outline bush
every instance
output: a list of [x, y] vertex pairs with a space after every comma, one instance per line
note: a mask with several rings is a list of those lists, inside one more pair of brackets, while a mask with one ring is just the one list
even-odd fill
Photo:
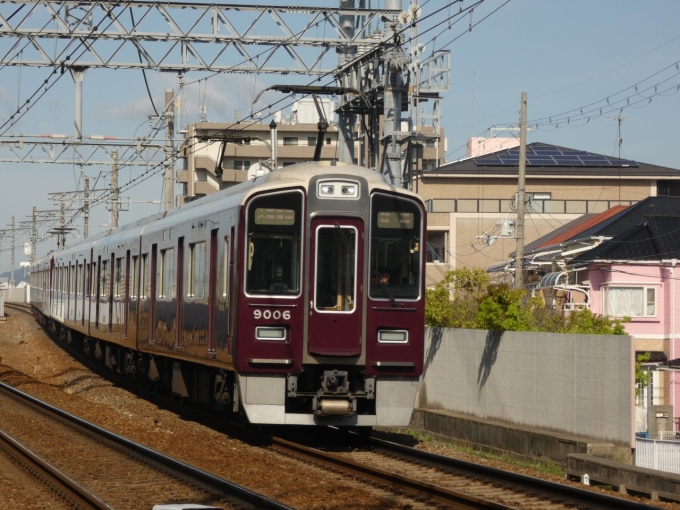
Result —
[[588, 309], [576, 310], [567, 315], [548, 309], [538, 297], [530, 298], [523, 289], [512, 289], [506, 284], [492, 284], [486, 272], [480, 269], [472, 270], [466, 268], [449, 271], [444, 278], [434, 289], [426, 291], [426, 325], [433, 327], [494, 330], [495, 331], [528, 331], [591, 334], [626, 334], [621, 320], [612, 320], [608, 317], [595, 314]]

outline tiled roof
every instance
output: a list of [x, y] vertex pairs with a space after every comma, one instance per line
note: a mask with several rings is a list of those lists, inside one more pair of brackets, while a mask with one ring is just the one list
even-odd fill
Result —
[[[601, 167], [557, 165], [544, 166], [530, 165], [526, 166], [526, 175], [535, 177], [546, 176], [581, 177], [579, 176], [618, 177], [636, 177], [663, 176], [675, 178], [680, 178], [680, 170], [641, 162], [637, 162], [639, 166], [620, 167], [616, 166]], [[474, 161], [478, 159], [485, 159], [499, 156], [510, 155], [512, 151], [517, 151], [517, 146], [478, 157], [469, 158], [443, 165], [431, 171], [422, 173], [422, 178], [426, 179], [432, 175], [481, 175], [516, 176], [518, 172], [518, 165], [499, 166], [479, 164]], [[586, 152], [558, 146], [553, 146], [565, 153]], [[545, 147], [549, 145], [536, 142], [527, 145], [527, 148], [537, 148]], [[592, 153], [587, 154], [598, 156], [602, 156], [610, 160], [618, 159]]]
[[635, 226], [573, 259], [571, 263], [580, 263], [601, 260], [635, 261], [680, 258], [680, 215], [666, 215], [662, 216], [649, 216], [644, 218], [642, 223]]
[[549, 239], [537, 247], [538, 248], [555, 245], [576, 237], [579, 234], [598, 225], [604, 221], [618, 214], [629, 206], [618, 205], [585, 220]]
[[671, 216], [680, 214], [680, 197], [657, 196], [646, 198], [635, 204], [630, 206], [617, 214], [578, 234], [570, 239], [574, 239], [598, 236], [613, 237], [617, 236], [642, 223], [647, 216]]

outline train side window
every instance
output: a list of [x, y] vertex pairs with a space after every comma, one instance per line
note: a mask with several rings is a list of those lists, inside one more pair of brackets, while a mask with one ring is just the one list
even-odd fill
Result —
[[115, 259], [115, 267], [114, 294], [116, 298], [120, 298], [124, 293], [125, 271], [124, 258], [120, 257]]
[[137, 265], [138, 263], [138, 256], [132, 256], [132, 262], [131, 267], [132, 279], [131, 277], [132, 284], [132, 288], [130, 292], [131, 299], [137, 299], [137, 292], [139, 281], [139, 269]]
[[168, 248], [170, 249], [161, 250], [160, 279], [160, 287], [158, 297], [161, 297], [173, 299], [175, 296], [175, 273], [174, 248]]
[[101, 261], [100, 272], [101, 279], [100, 288], [100, 298], [104, 300], [108, 299], [109, 289], [109, 262], [106, 258]]
[[86, 297], [90, 297], [91, 293], [90, 292], [91, 287], [90, 286], [91, 279], [90, 278], [90, 269], [91, 265], [85, 262], [84, 267], [85, 272], [84, 279], [84, 284]]
[[205, 298], [206, 264], [206, 243], [203, 241], [191, 244], [190, 245], [190, 270], [188, 296], [192, 298], [201, 300]]
[[226, 236], [224, 240], [223, 265], [223, 269], [221, 283], [221, 289], [222, 297], [226, 299], [228, 295], [229, 283], [229, 260], [230, 256], [229, 245], [229, 236]]
[[93, 298], [97, 296], [97, 264], [96, 262], [92, 262], [91, 276], [90, 280], [91, 284], [91, 290], [90, 294]]
[[140, 299], [146, 299], [150, 294], [149, 285], [150, 287], [150, 282], [149, 261], [148, 254], [143, 254], [141, 259], [140, 276], [141, 285], [140, 290]]

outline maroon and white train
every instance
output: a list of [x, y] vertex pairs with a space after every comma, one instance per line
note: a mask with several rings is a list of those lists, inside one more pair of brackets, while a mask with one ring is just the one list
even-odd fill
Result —
[[31, 271], [31, 302], [38, 317], [62, 337], [118, 372], [157, 382], [177, 395], [245, 413], [250, 423], [355, 426], [406, 426], [410, 419], [424, 360], [424, 285], [426, 213], [419, 196], [388, 184], [381, 174], [353, 165], [332, 166], [315, 162], [289, 166], [163, 213], [136, 222], [50, 254], [37, 261]]

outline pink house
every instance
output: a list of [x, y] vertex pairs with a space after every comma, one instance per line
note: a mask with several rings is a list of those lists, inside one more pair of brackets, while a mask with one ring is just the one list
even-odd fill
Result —
[[[666, 358], [672, 360], [680, 358], [680, 341], [678, 333], [678, 324], [680, 317], [680, 215], [646, 215], [642, 222], [583, 253], [569, 262], [569, 268], [579, 273], [581, 283], [588, 286], [588, 304], [591, 311], [614, 318], [630, 317], [630, 322], [626, 324], [626, 332], [634, 338], [636, 353], [649, 352], [664, 353]], [[673, 404], [676, 430], [680, 430], [680, 373], [672, 372], [654, 372], [651, 387], [654, 404]], [[680, 199], [676, 198], [676, 203], [680, 206]]]

